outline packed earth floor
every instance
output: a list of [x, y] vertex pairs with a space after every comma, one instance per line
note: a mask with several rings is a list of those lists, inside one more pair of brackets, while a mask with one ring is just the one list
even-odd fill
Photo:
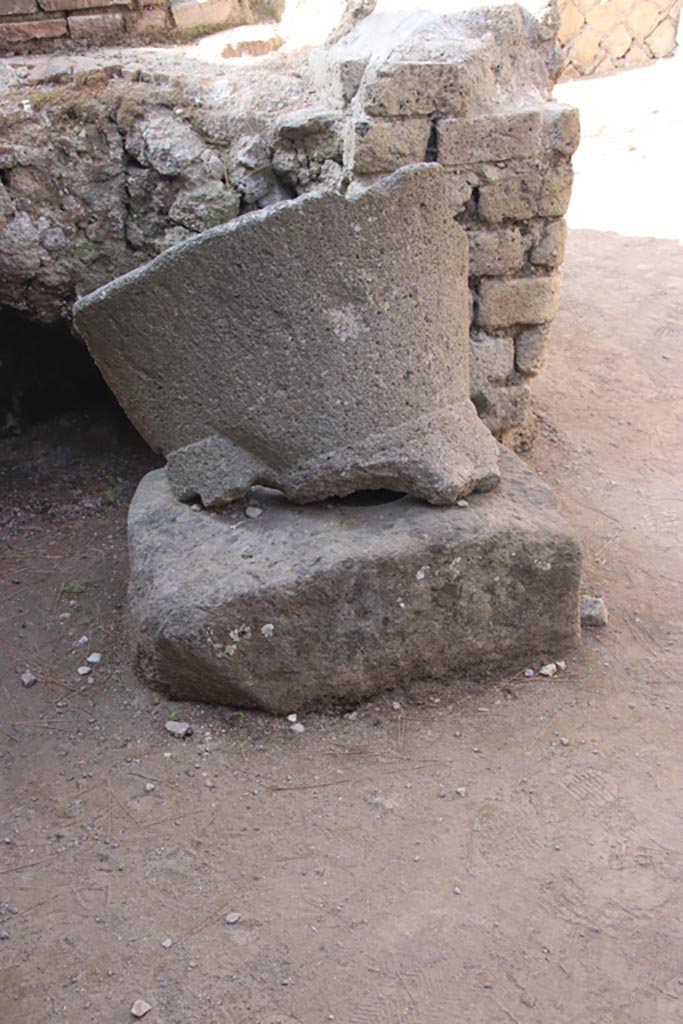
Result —
[[[683, 261], [679, 163], [681, 62], [675, 59], [645, 70], [562, 86], [558, 98], [579, 104], [584, 122], [562, 296], [548, 363], [533, 389], [542, 432], [528, 463], [553, 486], [585, 549], [583, 592], [607, 598], [609, 628], [590, 631], [562, 674], [525, 679], [522, 663], [494, 685], [395, 691], [351, 711], [304, 716], [304, 732], [263, 714], [167, 702], [136, 683], [127, 668], [125, 647], [126, 507], [141, 474], [156, 463], [113, 406], [103, 405], [42, 422], [0, 443], [0, 610], [3, 656], [0, 662], [0, 1021], [126, 1023], [135, 999], [147, 1001], [149, 1024], [404, 1024], [632, 1024], [680, 1022], [683, 1012], [683, 792], [680, 783], [682, 696]], [[178, 741], [164, 729], [169, 717], [191, 723], [192, 737]], [[76, 673], [91, 652], [103, 657], [86, 677]], [[25, 688], [19, 677], [29, 668], [40, 682]]]

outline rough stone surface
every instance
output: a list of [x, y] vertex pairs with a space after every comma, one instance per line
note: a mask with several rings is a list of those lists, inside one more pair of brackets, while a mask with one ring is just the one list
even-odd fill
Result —
[[516, 110], [481, 116], [470, 119], [446, 119], [439, 122], [439, 158], [446, 166], [471, 164], [483, 161], [499, 161], [532, 156], [539, 146], [541, 118], [538, 108], [527, 110]]
[[440, 504], [453, 502], [474, 488], [489, 489], [498, 481], [496, 446], [469, 399], [468, 347], [467, 246], [464, 233], [449, 217], [441, 167], [432, 163], [403, 169], [351, 200], [336, 193], [315, 194], [241, 219], [194, 238], [76, 303], [75, 323], [108, 382], [142, 435], [169, 458], [169, 481], [180, 499], [199, 497], [209, 507], [237, 499], [256, 483], [282, 488], [292, 501], [313, 501], [366, 488], [388, 487]]
[[255, 19], [250, 6], [249, 0], [201, 0], [172, 0], [171, 9], [175, 24], [182, 29], [189, 29], [201, 26], [234, 25], [249, 23]]
[[67, 29], [66, 19], [61, 18], [51, 18], [41, 21], [0, 22], [0, 46], [36, 40], [52, 39], [66, 35]]
[[557, 277], [538, 277], [507, 280], [486, 279], [481, 285], [477, 322], [483, 326], [494, 329], [508, 327], [519, 324], [531, 325], [548, 323], [554, 318], [559, 293], [559, 283]]
[[624, 67], [641, 67], [654, 59], [672, 55], [676, 48], [676, 32], [681, 10], [681, 0], [605, 0], [599, 3], [588, 0], [559, 0], [561, 16], [558, 40], [566, 56], [565, 78], [598, 73], [602, 74]]
[[[122, 50], [0, 63], [0, 170], [0, 305], [38, 322], [70, 318], [74, 299], [144, 263], [200, 230], [318, 189], [361, 191], [382, 175], [413, 161], [446, 159], [449, 211], [470, 236], [472, 309], [476, 306], [481, 278], [527, 277], [560, 264], [562, 252], [553, 224], [566, 212], [572, 181], [570, 158], [579, 138], [577, 112], [549, 100], [553, 80], [559, 71], [552, 16], [536, 18], [515, 5], [442, 14], [379, 10], [369, 18], [366, 0], [304, 0], [291, 15], [316, 9], [316, 18], [299, 18], [297, 46], [288, 42], [286, 15], [276, 28], [284, 43], [277, 53], [247, 61], [222, 59], [227, 32], [182, 50], [172, 47]], [[490, 388], [486, 423], [495, 424], [496, 436], [527, 445], [533, 431], [527, 389], [512, 375], [505, 384]], [[166, 8], [112, 5], [108, 13], [124, 12], [127, 32], [149, 12], [160, 25]], [[440, 145], [451, 131], [468, 141], [469, 148]], [[267, 8], [251, 0], [245, 19]], [[493, 157], [528, 150], [528, 156]], [[76, 46], [66, 37], [57, 46]]]
[[99, 45], [104, 44], [118, 38], [123, 34], [125, 25], [122, 12], [109, 12], [90, 14], [70, 15], [67, 20], [71, 38], [76, 41]]
[[131, 568], [130, 596], [134, 666], [139, 678], [168, 696], [263, 708], [280, 714], [321, 704], [354, 701], [384, 688], [434, 678], [480, 677], [566, 654], [578, 640], [580, 555], [577, 542], [557, 513], [551, 492], [511, 453], [502, 453], [503, 481], [496, 491], [470, 498], [467, 508], [433, 508], [407, 497], [385, 504], [291, 507], [280, 495], [265, 491], [259, 496], [265, 514], [256, 522], [192, 510], [174, 500], [163, 469], [143, 478], [128, 515]]
[[580, 604], [580, 621], [582, 627], [587, 627], [600, 628], [606, 626], [609, 620], [607, 606], [603, 598], [598, 597], [582, 596]]

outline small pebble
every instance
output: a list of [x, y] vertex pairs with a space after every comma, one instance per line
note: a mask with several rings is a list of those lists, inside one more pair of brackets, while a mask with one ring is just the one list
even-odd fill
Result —
[[560, 737], [560, 741], [561, 745], [566, 747], [569, 746], [570, 742], [569, 738], [564, 737]]
[[38, 681], [37, 677], [29, 671], [25, 671], [21, 676], [21, 681], [23, 686], [28, 688], [34, 686]]
[[167, 949], [171, 948], [173, 944], [173, 940], [169, 937], [167, 937], [161, 942], [161, 946], [166, 949]]
[[87, 665], [83, 665], [77, 668], [77, 673], [82, 676], [87, 675], [91, 673], [91, 666]]
[[296, 722], [290, 725], [290, 731], [294, 733], [302, 733], [305, 731], [305, 727], [302, 723]]
[[396, 701], [392, 701], [392, 706], [393, 710], [400, 710], [401, 708], [400, 702]]
[[468, 507], [469, 505], [468, 501], [464, 499], [458, 499], [456, 502], [456, 506], [462, 508]]
[[534, 670], [530, 668], [528, 668], [524, 670], [523, 674], [525, 678], [530, 678], [534, 676]]
[[256, 506], [248, 506], [245, 510], [245, 514], [248, 518], [253, 519], [259, 518], [263, 513], [263, 508]]
[[539, 674], [545, 677], [552, 677], [556, 675], [557, 671], [557, 665], [554, 663], [548, 663], [539, 669]]
[[142, 1018], [153, 1008], [145, 1000], [138, 999], [133, 1004], [130, 1011], [132, 1015], [137, 1018]]
[[562, 660], [558, 660], [556, 663], [558, 669], [562, 672], [566, 670], [567, 666], [566, 662]]
[[85, 661], [91, 665], [96, 665], [100, 663], [102, 659], [102, 654], [97, 652], [89, 654]]
[[156, 787], [155, 787], [154, 783], [149, 782], [145, 784], [145, 792], [150, 793], [154, 791]]
[[164, 726], [168, 732], [175, 737], [183, 739], [192, 735], [193, 731], [191, 726], [185, 722], [167, 721]]
[[581, 598], [580, 614], [582, 627], [591, 627], [600, 628], [606, 626], [609, 620], [607, 608], [605, 601], [599, 597], [591, 597], [585, 596]]
[[0, 931], [0, 941], [9, 940], [10, 936], [8, 932], [4, 931]]
[[231, 912], [226, 915], [225, 920], [226, 924], [233, 925], [237, 923], [241, 918], [241, 914], [235, 912]]
[[298, 721], [298, 717], [296, 713], [292, 713], [287, 715], [287, 719], [290, 723], [294, 723]]
[[465, 797], [467, 793], [467, 788], [463, 786], [455, 788], [455, 792], [456, 794], [461, 797]]
[[461, 890], [459, 886], [455, 885], [453, 889], [454, 894], [459, 895], [461, 895], [462, 890]]
[[88, 643], [88, 636], [84, 635], [82, 635], [76, 642], [74, 646], [82, 646]]

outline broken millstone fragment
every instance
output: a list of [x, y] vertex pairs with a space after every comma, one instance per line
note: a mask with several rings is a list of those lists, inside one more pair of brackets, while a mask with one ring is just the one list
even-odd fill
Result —
[[183, 739], [192, 735], [193, 731], [189, 723], [170, 720], [165, 723], [166, 730], [172, 735], [178, 738]]
[[603, 627], [607, 625], [609, 618], [606, 604], [603, 598], [597, 597], [582, 596], [580, 611], [582, 627]]
[[452, 504], [472, 491], [488, 491], [499, 483], [498, 447], [469, 399], [469, 311], [467, 239], [450, 212], [442, 167], [435, 163], [405, 167], [352, 198], [333, 191], [312, 193], [239, 218], [180, 243], [150, 262], [81, 299], [75, 306], [75, 325], [127, 414], [153, 448], [166, 454], [169, 484], [175, 497], [213, 507], [235, 501], [256, 484], [279, 488], [295, 503], [309, 503], [366, 489], [391, 489], [440, 505]]

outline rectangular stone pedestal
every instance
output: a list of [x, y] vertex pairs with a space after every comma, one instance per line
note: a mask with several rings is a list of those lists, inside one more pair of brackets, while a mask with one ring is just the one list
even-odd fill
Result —
[[516, 671], [530, 662], [564, 657], [579, 639], [580, 550], [576, 538], [557, 513], [552, 492], [512, 454], [501, 450], [502, 484], [492, 492], [471, 496], [464, 507], [433, 507], [411, 498], [362, 505], [358, 497], [303, 507], [292, 506], [278, 493], [264, 489], [253, 492], [262, 511], [248, 518], [242, 505], [220, 514], [194, 509], [172, 497], [164, 469], [150, 473], [142, 480], [129, 511], [131, 566], [130, 598], [134, 665], [140, 679], [169, 696], [260, 708], [277, 713], [357, 700], [385, 688], [428, 679], [479, 678]]

